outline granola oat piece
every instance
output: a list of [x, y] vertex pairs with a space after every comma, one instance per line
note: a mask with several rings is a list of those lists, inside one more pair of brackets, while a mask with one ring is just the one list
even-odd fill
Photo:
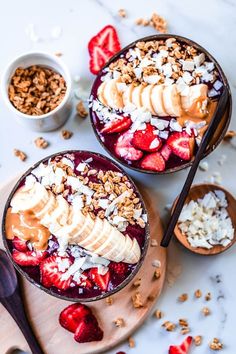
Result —
[[60, 57], [64, 54], [61, 52], [57, 52], [56, 51], [55, 56]]
[[208, 307], [204, 307], [202, 310], [203, 315], [206, 316], [210, 315], [211, 313], [210, 309]]
[[183, 335], [185, 335], [189, 333], [190, 332], [190, 328], [188, 327], [182, 327], [180, 333]]
[[123, 18], [127, 17], [127, 15], [126, 10], [122, 8], [123, 9], [119, 9], [118, 11], [118, 15]]
[[179, 303], [180, 302], [184, 302], [188, 300], [188, 294], [186, 293], [181, 294], [178, 298]]
[[118, 318], [112, 322], [116, 325], [115, 326], [120, 328], [125, 326], [125, 322], [123, 318]]
[[129, 346], [130, 348], [134, 348], [135, 346], [135, 341], [131, 336], [128, 340]]
[[149, 24], [149, 20], [147, 20], [143, 18], [138, 18], [135, 22], [136, 25], [141, 26], [148, 26]]
[[218, 338], [214, 338], [209, 344], [210, 349], [215, 350], [213, 351], [221, 350], [223, 349], [223, 345], [219, 340]]
[[57, 107], [62, 101], [65, 95], [67, 89], [65, 80], [60, 74], [51, 69], [36, 65], [34, 65], [27, 68], [17, 68], [11, 79], [11, 81], [8, 90], [9, 99], [14, 107], [22, 113], [34, 116], [38, 116], [49, 113]]
[[133, 286], [135, 287], [139, 287], [141, 284], [141, 278], [138, 278], [134, 281]]
[[202, 293], [200, 289], [198, 289], [194, 292], [194, 296], [197, 298], [201, 298], [202, 297]]
[[14, 149], [14, 155], [20, 159], [21, 161], [25, 161], [27, 157], [27, 155], [22, 151], [18, 149]]
[[141, 297], [141, 294], [138, 292], [137, 292], [133, 295], [132, 296], [132, 300], [134, 309], [135, 308], [140, 308], [144, 306], [143, 301]]
[[74, 133], [68, 130], [65, 130], [65, 129], [61, 131], [62, 138], [66, 140], [71, 138], [73, 134]]
[[154, 279], [159, 279], [161, 275], [161, 273], [160, 269], [156, 269], [154, 273]]
[[154, 312], [154, 316], [158, 319], [160, 319], [164, 317], [164, 313], [160, 310], [158, 309]]
[[152, 246], [150, 247], [157, 247], [158, 245], [158, 243], [156, 239], [151, 239], [150, 245]]
[[83, 101], [79, 101], [76, 106], [76, 110], [78, 114], [81, 118], [86, 118], [88, 116], [88, 112], [85, 107]]
[[114, 302], [113, 298], [110, 296], [109, 296], [105, 298], [105, 301], [107, 305], [111, 306]]
[[179, 319], [179, 325], [182, 327], [188, 327], [188, 321], [185, 319]]
[[153, 13], [150, 20], [150, 24], [153, 28], [159, 32], [163, 33], [167, 33], [167, 21], [162, 17], [156, 13]]
[[232, 130], [228, 130], [230, 131], [227, 131], [225, 135], [223, 140], [225, 141], [229, 141], [230, 140], [236, 136], [236, 131]]
[[37, 137], [39, 138], [36, 138], [34, 142], [36, 146], [37, 147], [41, 149], [44, 149], [48, 147], [49, 143], [42, 137]]
[[175, 330], [176, 326], [175, 324], [169, 321], [165, 321], [162, 325], [162, 327], [163, 327], [167, 330], [165, 331], [171, 332]]
[[193, 338], [195, 346], [200, 346], [202, 343], [202, 336], [198, 335], [199, 336], [196, 336]]
[[209, 291], [205, 296], [205, 300], [208, 301], [210, 301], [212, 298], [211, 294]]

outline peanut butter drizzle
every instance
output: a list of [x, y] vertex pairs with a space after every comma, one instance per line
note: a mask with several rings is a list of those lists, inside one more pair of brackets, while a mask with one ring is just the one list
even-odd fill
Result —
[[48, 229], [42, 225], [41, 225], [39, 221], [32, 212], [26, 211], [27, 212], [11, 213], [12, 208], [8, 208], [6, 216], [6, 221], [5, 225], [6, 231], [6, 238], [12, 240], [16, 236], [23, 240], [32, 242], [33, 245], [36, 250], [45, 250], [48, 244], [48, 240], [50, 236], [50, 233]]
[[190, 111], [188, 115], [185, 111], [180, 117], [177, 118], [178, 123], [182, 126], [184, 126], [185, 122], [188, 121], [193, 121], [194, 123], [198, 123], [204, 121], [206, 121], [206, 125], [203, 128], [199, 129], [199, 136], [201, 136], [202, 137], [208, 126], [212, 118], [218, 103], [217, 101], [210, 101], [208, 104], [207, 109], [207, 113], [206, 115], [202, 114], [202, 117], [199, 117], [199, 111], [197, 103], [191, 107], [191, 113]]

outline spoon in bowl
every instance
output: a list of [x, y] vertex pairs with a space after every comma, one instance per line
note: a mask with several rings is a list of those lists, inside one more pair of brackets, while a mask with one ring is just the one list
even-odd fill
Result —
[[10, 314], [18, 325], [24, 336], [33, 354], [44, 354], [31, 328], [29, 323], [25, 312], [20, 290], [16, 273], [14, 268], [5, 251], [0, 249], [0, 301]]

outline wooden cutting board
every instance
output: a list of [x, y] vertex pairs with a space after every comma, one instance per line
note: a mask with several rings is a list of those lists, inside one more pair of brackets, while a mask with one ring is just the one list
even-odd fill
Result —
[[[91, 303], [91, 307], [98, 319], [101, 327], [104, 332], [104, 336], [103, 341], [80, 344], [74, 341], [73, 334], [67, 331], [60, 326], [58, 322], [59, 312], [71, 303], [51, 296], [45, 293], [24, 279], [21, 279], [27, 313], [35, 333], [46, 354], [70, 354], [74, 353], [87, 354], [103, 353], [107, 350], [112, 348], [129, 337], [136, 329], [142, 325], [147, 317], [150, 313], [155, 302], [161, 292], [165, 278], [166, 262], [166, 250], [160, 247], [149, 247], [143, 266], [135, 278], [142, 278], [141, 287], [135, 288], [131, 283], [118, 293], [112, 296], [114, 301], [112, 305], [109, 305], [103, 300]], [[26, 351], [30, 351], [24, 338], [14, 321], [0, 303], [0, 326], [1, 330], [0, 341], [0, 354], [5, 354], [9, 349], [18, 348]], [[162, 226], [157, 208], [158, 204], [157, 198], [154, 194], [141, 188], [141, 191], [148, 209], [149, 213], [151, 228], [151, 238], [156, 239], [159, 244], [162, 236]], [[0, 187], [0, 216], [2, 219], [2, 214], [5, 202], [9, 194], [17, 179], [16, 178], [5, 185]], [[138, 309], [134, 309], [131, 298], [136, 291], [139, 291], [144, 302], [144, 307]], [[151, 262], [158, 259], [161, 263], [161, 276], [158, 280], [154, 280], [153, 276], [155, 269]], [[112, 321], [121, 317], [125, 320], [125, 327], [117, 328]], [[0, 247], [2, 247], [2, 241], [0, 238]], [[147, 300], [150, 295], [153, 300]]]

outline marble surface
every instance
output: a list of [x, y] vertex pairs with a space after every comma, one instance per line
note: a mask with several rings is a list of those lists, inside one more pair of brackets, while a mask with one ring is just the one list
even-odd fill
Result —
[[[234, 100], [236, 93], [235, 49], [236, 45], [236, 0], [187, 0], [133, 1], [117, 0], [112, 2], [108, 0], [69, 0], [65, 1], [43, 0], [35, 4], [28, 0], [17, 1], [9, 0], [1, 4], [0, 39], [2, 46], [0, 61], [0, 75], [8, 62], [16, 56], [30, 50], [45, 50], [51, 53], [62, 52], [64, 61], [69, 67], [73, 77], [79, 75], [81, 80], [79, 85], [83, 87], [84, 93], [88, 91], [93, 79], [88, 69], [88, 55], [86, 46], [90, 38], [106, 24], [113, 24], [117, 29], [123, 46], [138, 38], [155, 33], [152, 28], [135, 27], [134, 22], [138, 17], [149, 17], [155, 10], [169, 21], [169, 32], [189, 37], [206, 47], [216, 58], [222, 66], [229, 80]], [[235, 354], [234, 336], [235, 330], [236, 307], [235, 303], [236, 297], [235, 246], [222, 255], [211, 257], [202, 257], [188, 253], [177, 242], [172, 242], [169, 250], [168, 261], [170, 270], [169, 275], [173, 269], [179, 274], [172, 288], [167, 284], [156, 306], [165, 312], [165, 320], [176, 321], [180, 318], [188, 318], [192, 335], [202, 334], [204, 338], [202, 347], [192, 349], [191, 353], [210, 353], [207, 343], [214, 337], [219, 337], [225, 345], [224, 354]], [[94, 136], [88, 119], [81, 120], [73, 113], [65, 127], [73, 131], [74, 135], [69, 141], [62, 140], [59, 131], [42, 134], [51, 144], [45, 151], [35, 148], [33, 141], [40, 134], [28, 131], [16, 122], [14, 115], [5, 107], [0, 97], [1, 126], [0, 131], [0, 183], [23, 171], [33, 163], [45, 156], [58, 151], [73, 148], [89, 149], [105, 153]], [[122, 350], [128, 353], [165, 354], [171, 343], [178, 343], [184, 338], [178, 331], [167, 333], [160, 327], [161, 321], [150, 318], [147, 322], [134, 336], [136, 343], [135, 349], [129, 349], [127, 343], [109, 353], [115, 353]], [[213, 175], [217, 176], [217, 180], [222, 179], [222, 185], [236, 195], [235, 175], [236, 171], [235, 159], [236, 151], [236, 142], [221, 145], [207, 160], [209, 164], [209, 171], [205, 172], [199, 171], [196, 177], [196, 182], [214, 179]], [[139, 174], [129, 171], [131, 176], [157, 192], [158, 204], [164, 222], [168, 215], [165, 206], [171, 203], [178, 193], [186, 176], [187, 170], [173, 175], [156, 177]], [[207, 305], [204, 299], [194, 300], [193, 293], [199, 287], [204, 293], [211, 291], [212, 299]], [[19, 148], [27, 153], [28, 159], [23, 163], [13, 156], [13, 148]], [[33, 41], [26, 32], [30, 24], [34, 25], [38, 41]], [[184, 304], [177, 303], [177, 296], [184, 292], [189, 293], [189, 300]], [[205, 319], [200, 312], [203, 306], [208, 306], [213, 313]], [[128, 19], [122, 19], [117, 16], [117, 12], [121, 7], [127, 10]], [[231, 128], [236, 130], [235, 108], [232, 117]], [[218, 163], [224, 159], [224, 154], [226, 158], [222, 166]], [[53, 33], [58, 35], [53, 39]]]

